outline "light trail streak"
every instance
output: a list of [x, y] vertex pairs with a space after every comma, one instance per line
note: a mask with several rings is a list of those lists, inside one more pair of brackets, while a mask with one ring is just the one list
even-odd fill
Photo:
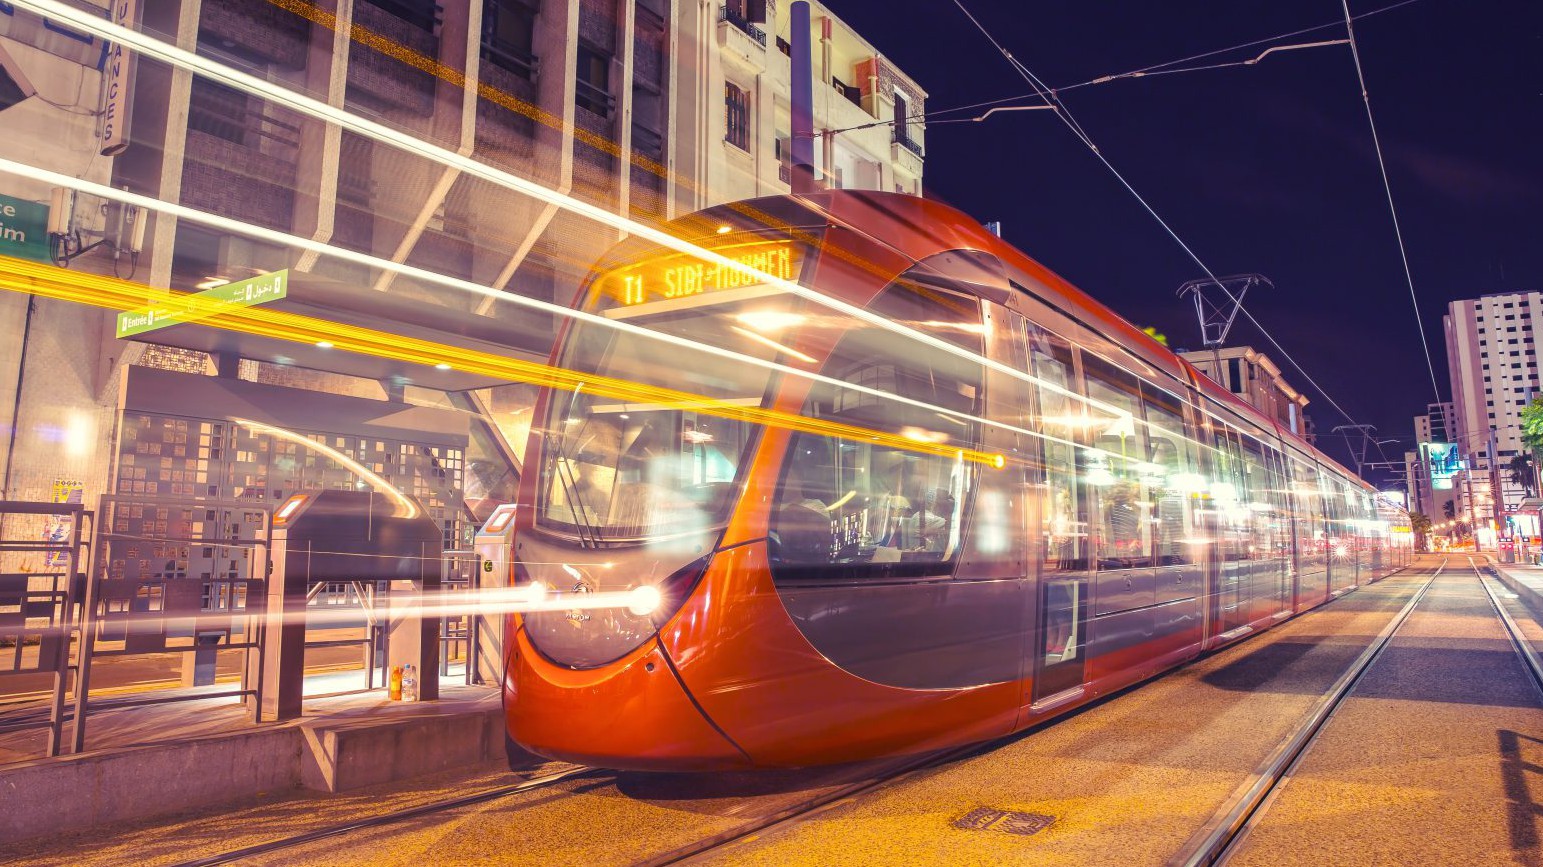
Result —
[[417, 138], [409, 134], [349, 112], [312, 97], [229, 67], [55, 0], [14, 0], [15, 6], [51, 18], [185, 70], [265, 100], [280, 100], [290, 109], [509, 190], [523, 194], [615, 230], [638, 237], [742, 275], [746, 281], [761, 282], [896, 335], [1047, 390], [1059, 393], [1117, 416], [1129, 413], [937, 337], [911, 329], [873, 312], [748, 265], [667, 232]]
[[370, 470], [361, 463], [333, 447], [286, 429], [242, 418], [231, 418], [232, 422], [248, 429], [256, 434], [273, 436], [307, 449], [319, 452], [360, 477], [377, 490], [387, 495], [396, 505], [400, 516], [411, 519], [418, 516], [419, 508], [414, 501], [405, 495], [384, 478]]
[[[1006, 461], [1002, 454], [914, 441], [895, 434], [681, 391], [463, 348], [262, 307], [228, 308], [213, 300], [185, 294], [175, 299], [199, 313], [207, 326], [304, 344], [327, 340], [336, 350], [430, 366], [447, 362], [462, 371], [508, 381], [519, 381], [567, 391], [579, 390], [631, 403], [644, 403], [702, 413], [753, 424], [819, 435], [874, 443], [911, 452], [957, 458], [1001, 469]], [[119, 310], [136, 309], [149, 287], [105, 276], [66, 271], [53, 266], [0, 256], [0, 289]]]
[[[436, 619], [468, 616], [493, 617], [511, 614], [551, 613], [581, 610], [625, 609], [642, 618], [656, 612], [665, 600], [660, 590], [652, 585], [639, 585], [626, 590], [566, 593], [535, 583], [515, 587], [481, 588], [475, 590], [392, 592], [378, 597], [373, 611], [351, 606], [314, 605], [275, 613], [265, 608], [267, 597], [249, 593], [246, 609], [227, 613], [228, 619], [258, 619], [271, 628], [284, 624], [321, 628], [335, 628], [359, 625], [360, 618], [372, 615], [377, 619]], [[157, 610], [95, 617], [97, 623], [110, 623], [129, 632], [175, 633], [209, 627], [210, 612], [184, 616], [166, 616]], [[28, 629], [29, 634], [64, 633], [63, 628]]]
[[[1079, 444], [1023, 428], [854, 383], [645, 328], [620, 320], [521, 296], [389, 260], [252, 225], [228, 218], [0, 158], [0, 171], [86, 192], [98, 197], [164, 213], [224, 231], [311, 251], [454, 289], [468, 291], [557, 316], [609, 328], [646, 339], [654, 340], [791, 376], [925, 410], [939, 412], [967, 422], [973, 422], [1072, 446]], [[143, 304], [148, 297], [164, 304], [168, 291], [146, 286], [135, 304]], [[325, 338], [313, 342], [333, 347], [330, 339]]]
[[[1151, 428], [1151, 423], [1133, 418], [1129, 412], [891, 320], [794, 282], [765, 272], [671, 234], [479, 162], [297, 92], [292, 91], [51, 0], [16, 0], [17, 4], [45, 17], [52, 16], [110, 41], [116, 41], [172, 65], [221, 82], [262, 99], [278, 99], [299, 112], [558, 207], [610, 227], [731, 270], [856, 319], [1051, 392], [1061, 394], [1094, 409]], [[367, 260], [367, 264], [527, 306], [552, 309], [547, 312], [571, 318], [600, 320], [615, 328], [620, 323], [414, 268], [348, 251], [294, 237], [289, 244], [331, 255]], [[53, 184], [88, 190], [105, 198], [135, 203], [153, 210], [198, 212], [58, 175]], [[910, 403], [988, 425], [1081, 448], [1086, 446], [1015, 426], [909, 400], [893, 394], [872, 391], [879, 398]], [[757, 364], [857, 391], [871, 390], [756, 359]], [[36, 178], [54, 173], [0, 159], [0, 170]], [[225, 229], [247, 235], [262, 234], [231, 220], [203, 214], [205, 224], [223, 221]], [[694, 349], [746, 360], [751, 358], [707, 345], [685, 341]], [[638, 328], [642, 333], [668, 340], [669, 336]], [[1200, 411], [1221, 420], [1209, 407], [1202, 405]], [[1000, 455], [988, 464], [1002, 466]], [[835, 250], [821, 245], [822, 253]]]

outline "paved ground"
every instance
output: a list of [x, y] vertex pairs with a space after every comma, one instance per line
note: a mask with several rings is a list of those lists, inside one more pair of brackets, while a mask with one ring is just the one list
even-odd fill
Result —
[[[190, 697], [238, 689], [245, 651], [237, 650], [219, 653], [216, 684], [206, 687], [180, 687], [181, 654], [171, 653], [105, 657], [92, 664], [91, 687], [92, 711], [88, 712], [87, 748], [92, 750], [159, 742], [174, 737], [196, 737], [238, 729], [249, 725], [249, 718], [237, 699], [205, 699], [148, 707], [110, 709], [115, 699]], [[375, 673], [375, 694], [361, 694], [367, 685], [361, 650], [356, 646], [311, 648], [306, 655], [305, 693], [308, 712], [331, 713], [352, 703], [367, 705], [384, 701], [379, 670]], [[24, 718], [46, 720], [51, 691], [40, 689], [52, 682], [52, 675], [24, 675], [0, 677], [0, 723]], [[9, 763], [45, 757], [47, 729], [32, 728], [0, 733], [0, 768]], [[311, 636], [314, 641], [354, 637], [356, 631], [332, 630]], [[451, 685], [463, 683], [464, 666], [453, 662], [450, 677], [442, 682]]]
[[[980, 756], [885, 789], [785, 832], [734, 847], [723, 860], [773, 864], [796, 863], [1157, 863], [1177, 848], [1251, 770], [1389, 620], [1418, 585], [1414, 578], [1394, 578], [1352, 594], [1307, 616]], [[520, 863], [593, 867], [652, 857], [807, 799], [812, 794], [876, 772], [872, 767], [751, 775], [610, 775], [323, 841], [249, 862], [268, 864], [402, 864]], [[216, 817], [117, 829], [13, 852], [26, 863], [43, 865], [123, 863], [168, 864], [368, 813], [509, 781], [491, 767], [481, 774], [434, 783], [384, 787], [366, 796], [331, 798], [293, 795]], [[1032, 838], [954, 829], [952, 821], [978, 805], [1053, 814], [1056, 824]]]
[[[1360, 589], [1323, 608], [980, 757], [898, 784], [775, 834], [736, 846], [711, 861], [736, 864], [1136, 865], [1165, 863], [1292, 731], [1330, 684], [1356, 659], [1430, 574], [1427, 568]], [[1031, 836], [960, 829], [954, 823], [979, 806], [1052, 818], [1051, 826]]]
[[[1268, 632], [978, 756], [920, 774], [715, 854], [714, 864], [1160, 864], [1166, 861], [1256, 769], [1429, 576], [1438, 560], [1428, 557], [1420, 567], [1365, 588]], [[1322, 785], [1304, 776], [1286, 790], [1304, 794], [1299, 809], [1280, 799], [1282, 823], [1250, 837], [1249, 863], [1279, 863], [1289, 842], [1305, 864], [1536, 864], [1525, 820], [1543, 815], [1543, 719], [1517, 687], [1485, 688], [1487, 679], [1507, 675], [1507, 650], [1483, 619], [1476, 585], [1444, 576], [1382, 661], [1397, 666], [1363, 682], [1363, 693], [1330, 724], [1366, 722], [1380, 728], [1347, 730], [1323, 755], [1347, 764], [1325, 768]], [[291, 849], [245, 863], [410, 865], [506, 863], [595, 866], [651, 858], [877, 771], [853, 767], [777, 774], [731, 775], [605, 775]], [[345, 820], [511, 782], [510, 773], [488, 767], [341, 796], [283, 793], [213, 816], [114, 828], [0, 853], [20, 864], [170, 864]], [[1368, 837], [1362, 848], [1325, 849], [1340, 818], [1346, 835], [1372, 824], [1416, 842], [1425, 836], [1427, 815], [1435, 834], [1474, 833], [1452, 850], [1415, 842], [1396, 849]], [[1050, 816], [1050, 827], [1029, 836], [959, 829], [954, 822], [978, 806]], [[1469, 806], [1440, 812], [1459, 780], [1470, 780], [1486, 815], [1472, 818]], [[1480, 838], [1492, 847], [1474, 854]]]
[[1455, 557], [1398, 635], [1333, 718], [1228, 865], [1245, 865], [1539, 865], [1543, 860], [1543, 695], [1534, 687], [1466, 557]]

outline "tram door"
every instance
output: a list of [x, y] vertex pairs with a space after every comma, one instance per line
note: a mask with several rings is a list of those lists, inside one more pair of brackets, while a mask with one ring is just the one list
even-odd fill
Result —
[[1214, 440], [1215, 447], [1211, 454], [1212, 507], [1215, 524], [1215, 585], [1212, 597], [1212, 635], [1226, 634], [1249, 623], [1249, 602], [1252, 579], [1252, 565], [1249, 561], [1251, 519], [1246, 503], [1247, 491], [1240, 447], [1236, 434], [1218, 425]]
[[1088, 599], [1091, 582], [1088, 511], [1090, 507], [1086, 481], [1079, 475], [1075, 443], [1083, 437], [1084, 405], [1070, 394], [1079, 392], [1070, 346], [1060, 338], [1026, 322], [1032, 370], [1042, 384], [1035, 389], [1036, 413], [1042, 434], [1042, 476], [1034, 481], [1042, 492], [1036, 530], [1040, 533], [1035, 629], [1028, 649], [1033, 676], [1032, 703], [1037, 704], [1080, 688], [1085, 681], [1088, 640]]

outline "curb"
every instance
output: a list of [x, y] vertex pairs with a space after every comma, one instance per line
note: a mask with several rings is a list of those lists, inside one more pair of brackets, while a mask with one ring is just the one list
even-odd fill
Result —
[[11, 841], [77, 830], [111, 822], [148, 818], [218, 806], [255, 797], [260, 793], [299, 788], [335, 793], [477, 763], [504, 758], [504, 716], [499, 706], [370, 720], [326, 719], [294, 722], [184, 740], [17, 763], [0, 769], [0, 840]]

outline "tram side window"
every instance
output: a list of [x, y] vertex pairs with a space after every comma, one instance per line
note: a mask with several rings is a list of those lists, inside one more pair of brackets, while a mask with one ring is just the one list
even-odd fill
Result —
[[1196, 474], [1193, 444], [1186, 434], [1179, 399], [1166, 392], [1143, 385], [1142, 390], [1148, 428], [1151, 481], [1150, 488], [1154, 550], [1157, 565], [1171, 566], [1194, 563], [1195, 557], [1186, 541], [1199, 535], [1193, 530], [1193, 515], [1187, 504], [1189, 493], [1196, 490], [1200, 477]]
[[1219, 424], [1215, 435], [1210, 489], [1211, 505], [1216, 514], [1219, 539], [1219, 556], [1226, 561], [1239, 561], [1249, 559], [1251, 528], [1251, 514], [1248, 508], [1246, 474], [1236, 431]]
[[1339, 559], [1343, 550], [1342, 540], [1343, 526], [1342, 521], [1344, 509], [1343, 500], [1339, 485], [1325, 474], [1320, 473], [1321, 498], [1324, 505], [1325, 523], [1326, 554], [1333, 560]]
[[1040, 430], [1043, 435], [1045, 496], [1043, 525], [1045, 540], [1043, 567], [1047, 572], [1087, 570], [1087, 545], [1088, 527], [1084, 481], [1078, 477], [1075, 444], [1083, 438], [1084, 403], [1074, 396], [1074, 372], [1070, 346], [1060, 338], [1030, 324], [1029, 343], [1034, 375], [1041, 384], [1037, 391]]
[[1309, 560], [1321, 566], [1317, 559], [1324, 554], [1324, 529], [1322, 515], [1323, 504], [1315, 469], [1299, 460], [1294, 460], [1292, 464], [1294, 472], [1294, 500], [1298, 525], [1298, 555], [1306, 566]]
[[1253, 559], [1273, 558], [1280, 556], [1276, 531], [1279, 524], [1272, 493], [1274, 480], [1266, 465], [1261, 445], [1250, 437], [1242, 436], [1241, 440], [1243, 447], [1244, 468], [1247, 478], [1247, 504], [1252, 520], [1252, 540], [1250, 548]]
[[[852, 321], [822, 368], [826, 376], [909, 399], [906, 404], [865, 392], [818, 383], [813, 386], [801, 412], [805, 417], [849, 424], [909, 441], [948, 447], [944, 455], [884, 442], [800, 433], [793, 437], [784, 465], [769, 533], [777, 578], [815, 580], [941, 576], [950, 574], [958, 551], [973, 471], [955, 451], [978, 448], [978, 425], [954, 415], [980, 416], [983, 374], [980, 363], [915, 344], [878, 327]], [[904, 277], [887, 287], [871, 308], [888, 318], [979, 353], [983, 351], [980, 301], [933, 283]]]
[[1131, 375], [1084, 355], [1087, 392], [1090, 404], [1089, 447], [1082, 451], [1083, 473], [1089, 485], [1096, 489], [1099, 513], [1095, 544], [1100, 569], [1138, 568], [1151, 565], [1150, 528], [1150, 489], [1153, 479], [1152, 465], [1146, 460], [1148, 454], [1138, 384]]

